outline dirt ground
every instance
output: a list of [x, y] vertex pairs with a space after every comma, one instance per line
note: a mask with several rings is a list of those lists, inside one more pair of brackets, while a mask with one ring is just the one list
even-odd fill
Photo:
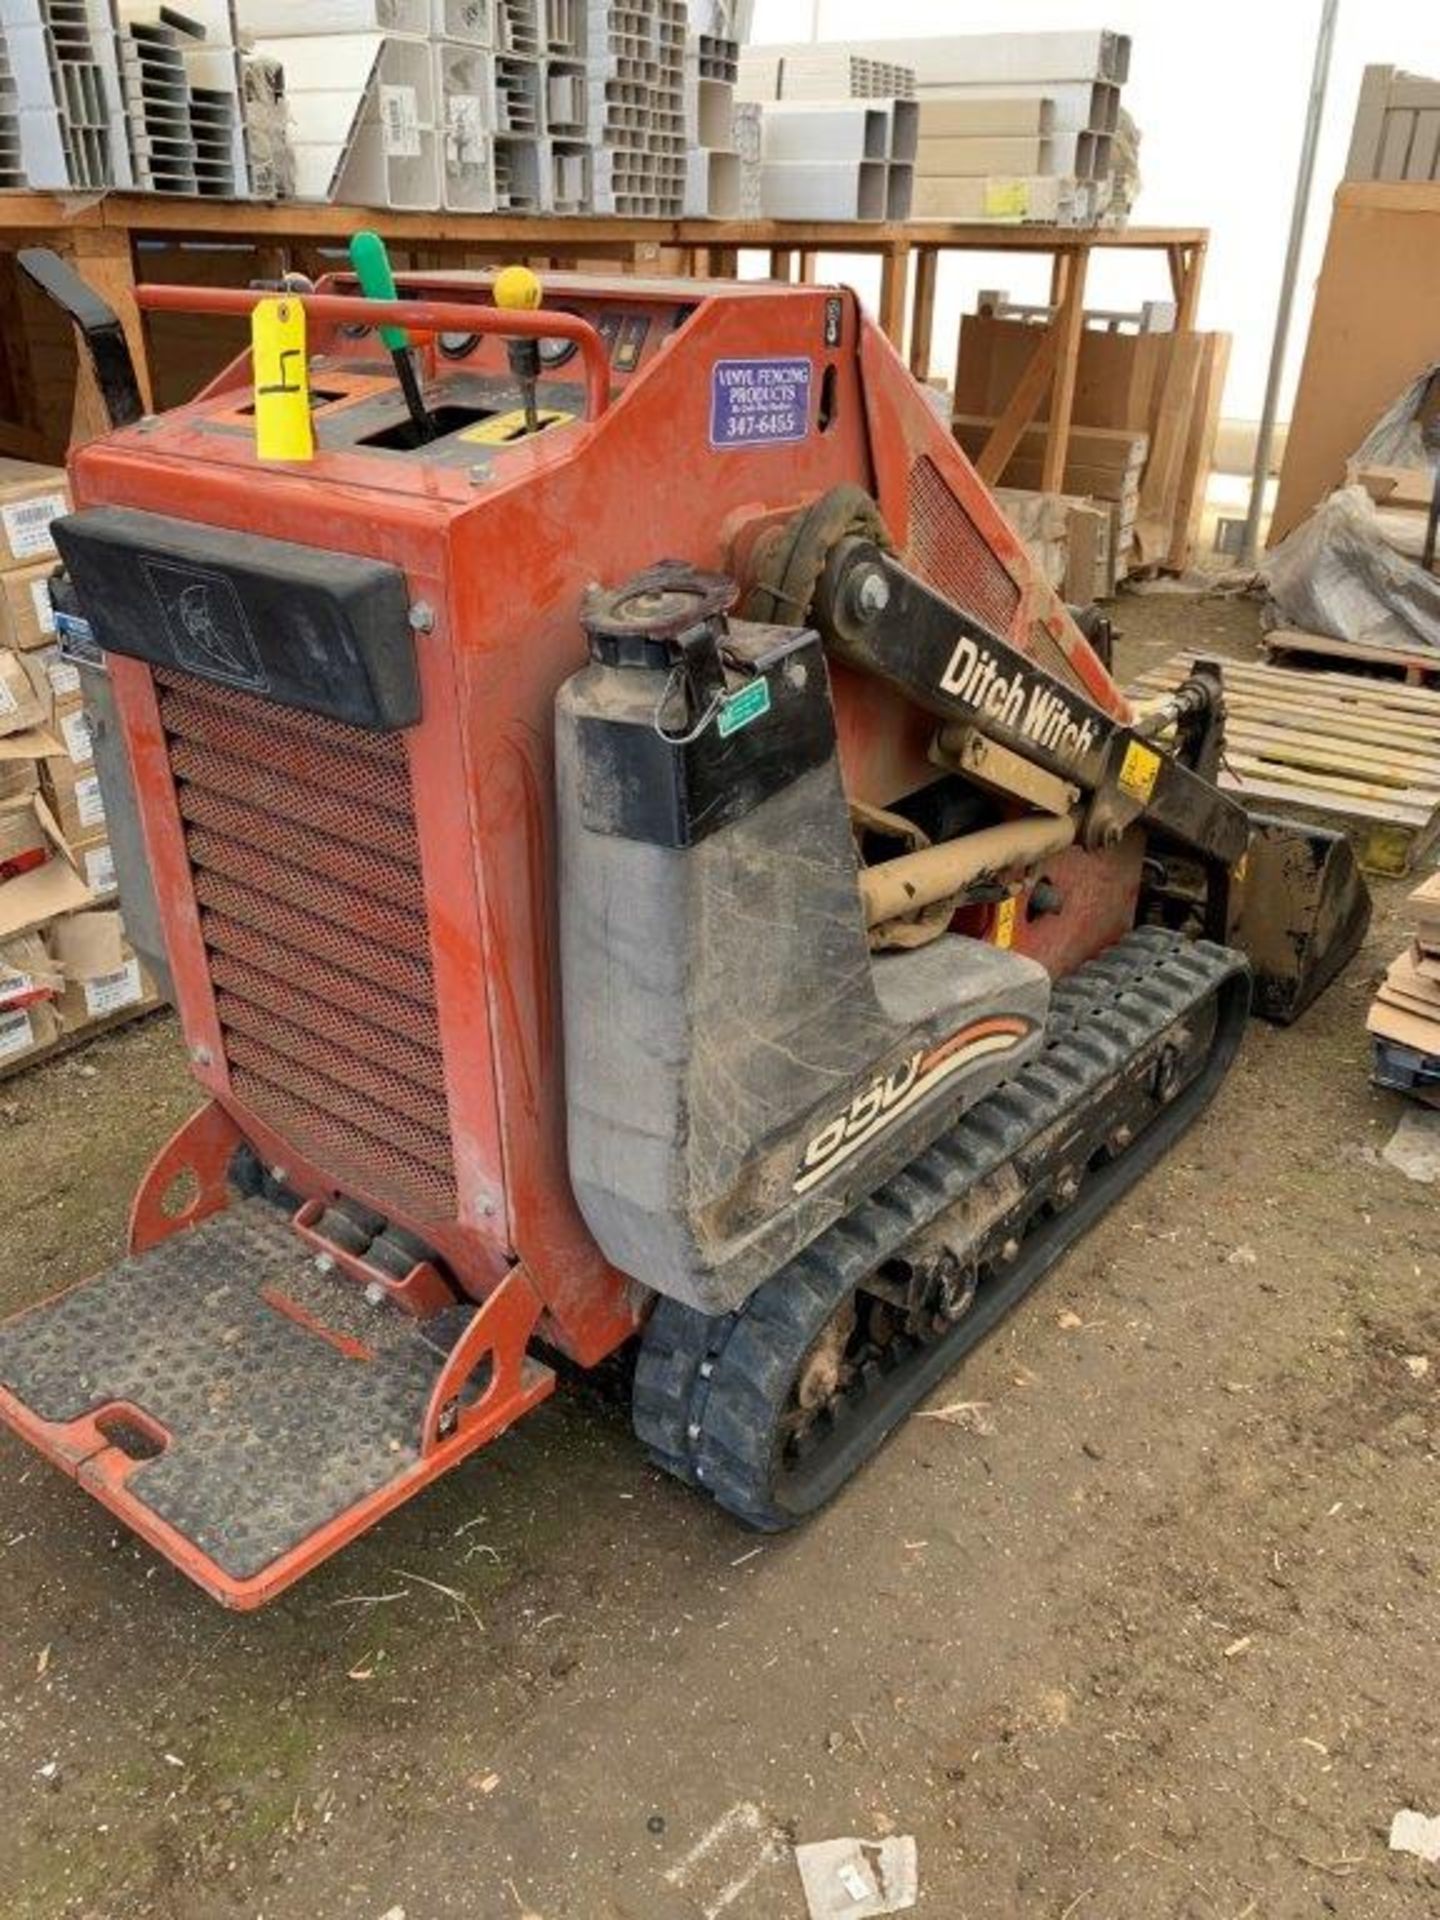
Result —
[[[1062, 1265], [932, 1403], [980, 1402], [969, 1427], [913, 1418], [844, 1499], [798, 1536], [760, 1542], [647, 1467], [617, 1406], [574, 1387], [256, 1617], [225, 1615], [8, 1434], [0, 1442], [0, 1914], [7, 1920], [395, 1920], [720, 1920], [798, 1920], [805, 1910], [789, 1848], [794, 1839], [909, 1832], [918, 1838], [922, 1914], [941, 1920], [1382, 1920], [1437, 1911], [1440, 1873], [1385, 1848], [1395, 1809], [1440, 1810], [1436, 1385], [1440, 1377], [1438, 1194], [1378, 1162], [1403, 1103], [1368, 1086], [1363, 1012], [1373, 979], [1400, 943], [1399, 887], [1387, 887], [1367, 950], [1320, 1006], [1288, 1033], [1253, 1027], [1231, 1081], [1198, 1129]], [[85, 1274], [119, 1250], [126, 1203], [143, 1163], [192, 1104], [172, 1023], [162, 1018], [0, 1089], [0, 1306], [9, 1311]], [[1187, 641], [1248, 652], [1256, 627], [1249, 604], [1151, 597], [1122, 604], [1126, 671]]]

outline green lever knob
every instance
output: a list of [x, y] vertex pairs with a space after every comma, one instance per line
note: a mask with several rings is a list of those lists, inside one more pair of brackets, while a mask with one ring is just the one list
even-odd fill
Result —
[[[363, 293], [368, 298], [394, 302], [398, 297], [394, 274], [383, 238], [375, 231], [361, 230], [354, 235], [349, 244], [349, 256]], [[383, 344], [393, 353], [405, 350], [410, 345], [407, 331], [401, 326], [383, 325], [379, 330]]]

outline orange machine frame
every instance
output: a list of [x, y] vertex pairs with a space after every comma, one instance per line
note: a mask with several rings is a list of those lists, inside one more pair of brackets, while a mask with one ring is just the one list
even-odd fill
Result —
[[[551, 711], [558, 683], [584, 661], [579, 599], [596, 576], [615, 582], [665, 554], [724, 571], [746, 526], [851, 480], [871, 489], [901, 551], [910, 543], [910, 476], [917, 460], [929, 460], [1019, 591], [1010, 639], [1031, 646], [1038, 631], [1060, 649], [1091, 700], [1124, 715], [1122, 698], [890, 346], [849, 295], [818, 288], [630, 282], [613, 289], [576, 277], [550, 283], [549, 298], [572, 307], [694, 311], [644, 357], [600, 417], [508, 447], [481, 489], [466, 474], [391, 455], [382, 464], [360, 451], [321, 452], [300, 470], [260, 466], [248, 436], [215, 437], [212, 420], [249, 381], [248, 357], [240, 359], [191, 406], [85, 447], [74, 461], [75, 504], [115, 503], [388, 560], [406, 570], [413, 602], [433, 616], [418, 645], [425, 716], [407, 739], [424, 873], [460, 1204], [456, 1221], [406, 1220], [446, 1257], [465, 1289], [482, 1298], [518, 1258], [544, 1304], [543, 1333], [582, 1364], [594, 1364], [632, 1331], [645, 1309], [638, 1290], [604, 1262], [577, 1213], [566, 1179], [554, 930]], [[196, 1077], [296, 1191], [319, 1198], [335, 1192], [333, 1174], [242, 1107], [230, 1087], [153, 680], [147, 665], [114, 658], [112, 670], [169, 941], [181, 1017]], [[830, 425], [795, 446], [714, 451], [708, 441], [709, 366], [719, 359], [803, 352], [834, 372]], [[932, 778], [926, 720], [892, 693], [836, 669], [836, 707], [848, 787], [879, 805]], [[409, 278], [406, 293], [455, 305], [489, 298], [484, 278]], [[1084, 944], [1062, 958], [1071, 966], [1114, 938], [1087, 887], [1073, 914]], [[359, 367], [359, 355], [334, 322], [312, 327], [312, 352]], [[215, 304], [204, 292], [166, 289], [141, 304]], [[1016, 930], [1018, 946], [1038, 946], [1060, 923]], [[500, 341], [482, 338], [476, 358], [499, 369]], [[1124, 921], [1134, 892], [1126, 874], [1111, 921]], [[1097, 874], [1117, 866], [1103, 856], [1071, 855]]]
[[[741, 575], [758, 533], [839, 484], [857, 483], [873, 494], [902, 555], [914, 547], [915, 474], [940, 488], [1014, 601], [1007, 639], [1036, 652], [1106, 711], [1128, 718], [1127, 705], [888, 342], [848, 292], [816, 287], [553, 278], [544, 312], [501, 326], [484, 276], [408, 276], [405, 309], [433, 383], [451, 369], [435, 338], [463, 312], [485, 316], [469, 358], [473, 371], [504, 372], [504, 330], [573, 337], [586, 357], [589, 417], [510, 444], [475, 471], [352, 447], [323, 449], [304, 467], [261, 466], [241, 408], [251, 384], [244, 355], [189, 406], [85, 446], [72, 466], [76, 506], [118, 505], [391, 562], [408, 577], [424, 714], [406, 736], [459, 1203], [453, 1220], [413, 1217], [346, 1182], [345, 1193], [398, 1219], [437, 1250], [464, 1291], [483, 1304], [456, 1367], [494, 1357], [488, 1391], [443, 1439], [434, 1401], [419, 1468], [251, 1583], [232, 1583], [125, 1497], [125, 1468], [86, 1427], [49, 1429], [4, 1395], [0, 1412], [228, 1604], [254, 1606], [544, 1396], [551, 1377], [523, 1357], [533, 1332], [585, 1365], [597, 1363], [638, 1328], [650, 1297], [604, 1260], [579, 1215], [567, 1180], [555, 920], [552, 712], [557, 687], [586, 659], [578, 609], [591, 582], [618, 583], [664, 556]], [[137, 1252], [225, 1204], [224, 1165], [242, 1135], [311, 1207], [337, 1195], [336, 1169], [248, 1109], [231, 1084], [154, 677], [143, 662], [110, 658], [192, 1071], [212, 1101], [160, 1156], [136, 1199], [131, 1242]], [[927, 754], [932, 723], [892, 692], [837, 665], [832, 675], [845, 781], [853, 796], [881, 806], [937, 777]], [[1065, 911], [1030, 923], [1022, 912], [994, 932], [1062, 973], [1107, 945], [1132, 925], [1140, 871], [1137, 850], [1063, 855]], [[719, 360], [802, 355], [813, 361], [817, 412], [796, 444], [715, 449], [710, 442], [711, 369]], [[344, 331], [358, 307], [340, 280], [323, 285], [308, 317], [319, 379], [344, 408], [387, 376], [376, 346]], [[634, 362], [597, 379], [595, 343], [611, 310], [656, 321]], [[228, 311], [259, 296], [141, 288], [141, 305]], [[198, 1177], [193, 1203], [172, 1216], [161, 1201], [182, 1170]], [[365, 303], [368, 322], [397, 311]]]

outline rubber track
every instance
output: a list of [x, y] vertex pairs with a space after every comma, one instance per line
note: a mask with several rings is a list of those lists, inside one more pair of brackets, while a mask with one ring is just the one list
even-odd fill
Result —
[[[713, 1318], [668, 1298], [660, 1300], [646, 1328], [635, 1377], [633, 1416], [636, 1431], [655, 1462], [690, 1484], [702, 1487], [738, 1518], [768, 1531], [803, 1516], [780, 1510], [759, 1493], [771, 1478], [770, 1443], [777, 1395], [785, 1392], [824, 1320], [845, 1295], [919, 1232], [1068, 1113], [1078, 1113], [1167, 1028], [1246, 975], [1245, 960], [1230, 949], [1141, 928], [1055, 986], [1045, 1051], [961, 1118], [915, 1160], [755, 1291], [740, 1309]], [[992, 1281], [949, 1335], [915, 1353], [886, 1380], [875, 1379], [877, 1415], [855, 1420], [854, 1461], [840, 1464], [837, 1487], [1108, 1205], [1151, 1165], [1204, 1107], [1238, 1046], [1246, 1005], [1237, 1018], [1218, 1026], [1210, 1057], [1170, 1107], [1163, 1108], [1123, 1155], [1087, 1182], [1075, 1204], [1034, 1236], [1039, 1244], [1002, 1278]]]

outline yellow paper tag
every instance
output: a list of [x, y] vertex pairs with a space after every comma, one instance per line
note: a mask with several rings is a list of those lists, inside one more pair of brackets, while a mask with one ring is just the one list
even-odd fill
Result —
[[1010, 897], [998, 904], [995, 926], [995, 944], [999, 947], [1007, 949], [1013, 947], [1017, 917], [1017, 903], [1016, 898]]
[[[503, 414], [495, 415], [464, 430], [459, 436], [461, 440], [472, 444], [499, 445], [509, 444], [526, 437], [526, 417], [522, 408]], [[538, 414], [538, 430], [542, 432], [551, 427], [572, 421], [577, 417], [572, 413], [542, 409]]]
[[1029, 182], [1023, 178], [992, 177], [985, 181], [983, 206], [986, 217], [997, 218], [1023, 218], [1028, 214], [1030, 203]]
[[303, 305], [296, 299], [274, 298], [260, 301], [252, 312], [252, 354], [255, 406], [256, 453], [260, 459], [270, 461], [309, 461], [314, 455], [314, 440], [306, 347], [306, 325]]
[[1136, 740], [1132, 740], [1127, 747], [1118, 778], [1119, 787], [1130, 797], [1143, 803], [1150, 799], [1158, 779], [1161, 765], [1161, 755]]

